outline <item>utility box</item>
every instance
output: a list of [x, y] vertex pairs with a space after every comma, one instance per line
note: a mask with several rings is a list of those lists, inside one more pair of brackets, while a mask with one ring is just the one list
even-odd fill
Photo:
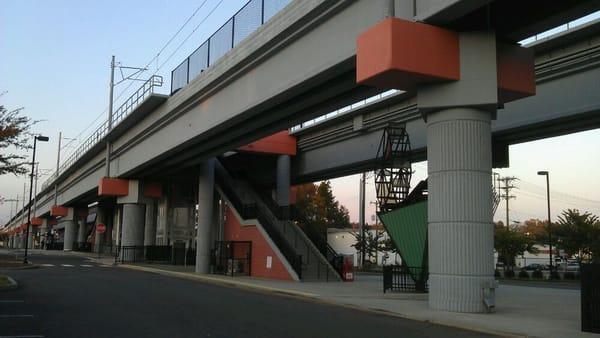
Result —
[[581, 323], [582, 331], [596, 333], [600, 333], [600, 264], [581, 264]]

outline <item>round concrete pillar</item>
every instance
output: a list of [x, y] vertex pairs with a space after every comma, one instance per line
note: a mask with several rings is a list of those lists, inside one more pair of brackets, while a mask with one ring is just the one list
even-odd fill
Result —
[[124, 204], [123, 207], [122, 235], [121, 240], [121, 246], [144, 246], [145, 204]]
[[157, 226], [156, 217], [156, 204], [154, 200], [150, 203], [146, 204], [145, 215], [144, 241], [144, 246], [152, 246], [156, 244], [156, 224]]
[[195, 273], [209, 273], [210, 267], [211, 232], [213, 218], [214, 188], [214, 176], [215, 158], [210, 158], [200, 166], [199, 178], [198, 201], [198, 217], [197, 221], [198, 225], [196, 243], [196, 260]]
[[80, 245], [86, 241], [86, 223], [84, 219], [82, 219], [78, 221], [79, 227], [77, 234], [77, 241]]
[[484, 289], [491, 286], [494, 281], [492, 203], [491, 158], [492, 154], [491, 141], [491, 113], [483, 110], [467, 108], [453, 108], [432, 113], [427, 116], [428, 196], [428, 214], [429, 292], [429, 306], [433, 309], [462, 312], [483, 312], [488, 311], [484, 302]]
[[73, 250], [73, 245], [75, 241], [76, 237], [76, 233], [77, 229], [75, 221], [71, 220], [66, 220], [60, 223], [64, 223], [64, 245], [63, 250], [65, 251], [69, 251]]

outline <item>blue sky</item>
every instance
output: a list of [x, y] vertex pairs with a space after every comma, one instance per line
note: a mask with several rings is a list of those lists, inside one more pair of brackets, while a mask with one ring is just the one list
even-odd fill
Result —
[[[40, 121], [33, 130], [51, 137], [51, 142], [39, 145], [40, 169], [53, 169], [55, 165], [58, 132], [62, 131], [65, 137], [75, 138], [96, 119], [95, 126], [106, 117], [103, 113], [107, 106], [110, 56], [114, 54], [124, 66], [144, 66], [161, 48], [201, 4], [204, 0], [129, 0], [125, 1], [61, 0], [46, 1], [20, 0], [1, 0], [0, 5], [0, 92], [9, 91], [0, 98], [0, 103], [11, 109], [25, 107], [24, 113]], [[600, 203], [585, 202], [600, 200], [600, 181], [596, 174], [600, 164], [600, 131], [596, 130], [511, 147], [511, 169], [501, 170], [503, 174], [518, 176], [527, 182], [543, 185], [543, 180], [535, 174], [537, 170], [551, 170], [553, 188], [562, 193], [559, 197], [568, 200], [571, 204], [556, 201], [556, 211], [576, 203], [591, 203], [589, 208], [600, 214]], [[172, 70], [241, 7], [247, 0], [225, 0], [163, 67], [158, 73], [168, 79]], [[537, 188], [528, 183], [528, 190], [513, 202], [516, 218], [543, 217], [545, 210]], [[354, 221], [358, 216], [358, 177], [352, 176], [333, 181], [333, 187], [339, 200], [349, 208]], [[198, 25], [219, 1], [208, 0], [182, 32], [158, 58], [158, 64], [162, 64], [183, 39]], [[0, 176], [0, 196], [10, 198], [22, 193], [25, 177]], [[0, 206], [0, 223], [4, 223], [9, 215], [10, 202]], [[426, 164], [416, 164], [415, 180], [424, 177]], [[374, 186], [369, 187], [370, 200], [374, 200]], [[63, 158], [75, 148], [71, 147], [63, 150]], [[169, 85], [167, 81], [161, 92], [169, 93]], [[155, 72], [157, 65], [156, 61], [150, 65], [150, 71]], [[116, 90], [118, 94], [127, 84], [121, 84]], [[497, 213], [497, 219], [504, 218], [503, 214]], [[581, 199], [569, 200], [570, 195]]]

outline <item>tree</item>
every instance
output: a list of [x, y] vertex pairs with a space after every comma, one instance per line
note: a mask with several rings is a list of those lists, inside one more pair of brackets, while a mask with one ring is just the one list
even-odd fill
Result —
[[600, 222], [599, 217], [588, 212], [582, 214], [576, 209], [569, 209], [562, 212], [558, 219], [558, 223], [552, 228], [553, 232], [558, 239], [557, 245], [560, 249], [564, 250], [567, 255], [571, 256], [579, 254], [583, 257], [595, 262], [600, 261]]
[[[3, 105], [0, 105], [0, 175], [11, 173], [16, 175], [20, 174], [24, 174], [28, 171], [26, 167], [29, 163], [25, 161], [27, 155], [21, 155], [14, 152], [20, 150], [25, 150], [31, 147], [28, 143], [30, 139], [29, 137], [29, 129], [35, 122], [24, 116], [19, 115], [22, 109], [17, 109], [10, 111], [6, 109]], [[9, 151], [10, 147], [14, 150]]]
[[359, 232], [353, 232], [352, 235], [356, 238], [356, 242], [350, 246], [354, 247], [361, 255], [364, 251], [369, 260], [373, 257], [375, 257], [375, 265], [378, 259], [377, 254], [380, 251], [385, 251], [387, 247], [385, 241], [380, 241], [384, 234], [384, 230], [377, 230], [372, 231], [365, 231], [365, 237]]
[[500, 257], [504, 259], [506, 266], [514, 266], [515, 256], [522, 255], [527, 251], [531, 253], [536, 253], [539, 251], [534, 246], [536, 242], [533, 237], [529, 236], [517, 229], [506, 228], [501, 224], [495, 224], [494, 247]]
[[311, 183], [299, 186], [297, 190], [296, 206], [302, 216], [314, 226], [322, 233], [326, 233], [327, 228], [346, 228], [350, 227], [349, 214], [348, 210], [336, 200], [331, 189], [331, 185], [329, 181], [324, 181], [317, 185]]

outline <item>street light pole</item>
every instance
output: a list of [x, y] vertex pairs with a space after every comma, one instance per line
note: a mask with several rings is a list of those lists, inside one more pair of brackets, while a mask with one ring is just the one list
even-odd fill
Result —
[[36, 145], [38, 140], [42, 142], [46, 142], [50, 139], [47, 136], [36, 135], [34, 138], [33, 154], [32, 159], [32, 165], [30, 177], [29, 201], [28, 203], [27, 220], [25, 240], [25, 246], [24, 261], [23, 259], [24, 264], [28, 264], [28, 244], [31, 222], [31, 203], [33, 191], [33, 182], [35, 174], [35, 165]]
[[547, 210], [548, 228], [549, 244], [549, 248], [550, 270], [550, 279], [552, 279], [553, 265], [553, 252], [552, 243], [551, 220], [550, 198], [549, 183], [549, 172], [547, 171], [538, 171], [538, 175], [545, 176], [546, 176], [547, 190]]

